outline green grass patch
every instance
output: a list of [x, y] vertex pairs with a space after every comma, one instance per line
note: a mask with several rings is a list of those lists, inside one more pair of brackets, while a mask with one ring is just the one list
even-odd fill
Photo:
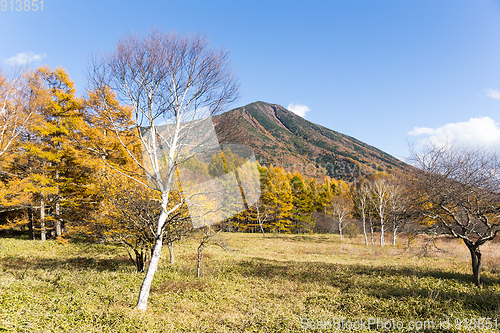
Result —
[[[453, 325], [462, 319], [499, 318], [500, 294], [500, 278], [496, 243], [485, 249], [484, 287], [480, 290], [473, 285], [465, 246], [456, 242], [443, 242], [440, 246], [450, 251], [421, 258], [418, 246], [409, 249], [403, 245], [381, 247], [364, 245], [361, 237], [340, 242], [337, 235], [269, 235], [265, 239], [259, 234], [223, 234], [231, 252], [216, 247], [208, 248], [204, 260], [203, 277], [197, 280], [195, 258], [196, 240], [192, 238], [176, 244], [176, 266], [169, 265], [167, 248], [152, 286], [148, 311], [144, 313], [135, 310], [134, 306], [144, 274], [137, 274], [121, 246], [80, 243], [60, 244], [54, 241], [41, 242], [8, 238], [0, 239], [0, 332], [290, 332], [301, 331], [306, 319], [311, 323], [338, 318], [349, 320], [374, 318], [399, 320], [405, 323], [414, 320], [433, 320], [437, 323], [447, 317]], [[475, 331], [453, 328], [442, 332]], [[401, 331], [405, 330], [374, 330], [370, 332]]]

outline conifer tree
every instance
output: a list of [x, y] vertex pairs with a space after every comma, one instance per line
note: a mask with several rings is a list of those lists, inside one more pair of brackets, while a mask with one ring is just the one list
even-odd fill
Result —
[[326, 176], [324, 179], [323, 183], [320, 188], [318, 196], [317, 205], [317, 210], [323, 212], [324, 216], [331, 215], [329, 208], [329, 206], [335, 196], [339, 194], [338, 183], [336, 180]]
[[53, 70], [47, 67], [42, 67], [28, 75], [27, 79], [30, 90], [26, 107], [30, 109], [31, 118], [29, 123], [10, 166], [10, 172], [17, 177], [26, 181], [25, 191], [31, 194], [32, 201], [28, 207], [39, 210], [41, 239], [45, 241], [47, 234], [47, 228], [49, 223], [54, 226], [55, 236], [60, 237], [63, 231], [63, 227], [66, 222], [79, 222], [85, 208], [92, 208], [87, 205], [90, 175], [95, 165], [95, 161], [75, 144], [75, 137], [82, 129], [84, 117], [83, 101], [75, 96], [74, 86], [67, 73], [61, 68]]
[[293, 224], [292, 229], [296, 232], [311, 232], [314, 227], [314, 223], [312, 219], [312, 214], [314, 210], [313, 199], [311, 191], [308, 184], [300, 173], [296, 172], [290, 177], [290, 184], [293, 195], [293, 203], [292, 218]]
[[292, 190], [286, 173], [284, 169], [270, 165], [266, 173], [265, 181], [263, 185], [262, 200], [267, 210], [270, 217], [270, 226], [272, 230], [279, 232], [283, 232], [287, 233], [291, 231], [291, 217], [293, 206]]

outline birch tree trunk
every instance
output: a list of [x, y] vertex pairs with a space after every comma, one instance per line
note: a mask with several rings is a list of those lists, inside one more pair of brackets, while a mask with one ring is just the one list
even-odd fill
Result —
[[257, 212], [257, 216], [261, 232], [262, 232], [263, 236], [264, 237], [265, 237], [265, 233], [264, 231], [262, 217], [260, 213], [260, 210], [258, 204], [256, 206]]
[[201, 245], [198, 249], [197, 254], [197, 278], [200, 278], [202, 276], [201, 265], [203, 254], [203, 249]]
[[28, 210], [28, 215], [29, 221], [28, 225], [29, 233], [29, 239], [31, 240], [35, 240], [34, 220], [33, 217], [33, 208], [29, 207]]
[[[59, 185], [57, 185], [57, 192], [55, 200], [55, 227], [56, 237], [61, 237], [62, 233], [61, 223], [60, 216], [60, 202], [59, 189]], [[56, 170], [56, 182], [60, 181], [59, 180], [59, 172], [60, 171]]]
[[56, 237], [61, 237], [62, 233], [62, 230], [60, 216], [60, 198], [57, 194], [55, 205], [55, 219], [56, 217], [55, 223], [55, 227]]
[[171, 265], [175, 265], [175, 258], [174, 247], [174, 243], [172, 242], [170, 242], [166, 245], [168, 245], [170, 263]]
[[381, 225], [380, 242], [380, 246], [384, 246], [385, 245], [384, 238], [384, 221], [382, 217], [381, 218]]
[[366, 229], [366, 218], [364, 213], [363, 212], [362, 220], [363, 226], [363, 230], [365, 241], [365, 245], [368, 245], [368, 239]]
[[393, 244], [391, 245], [395, 246], [396, 244], [397, 229], [396, 222], [394, 222], [393, 229], [393, 242], [392, 242]]
[[371, 240], [371, 244], [374, 245], [374, 228], [373, 221], [371, 215], [370, 216], [370, 226]]
[[152, 282], [155, 274], [157, 270], [159, 261], [161, 254], [163, 242], [163, 233], [161, 228], [164, 224], [167, 218], [165, 210], [162, 210], [159, 219], [159, 226], [160, 232], [158, 232], [156, 238], [152, 256], [150, 262], [145, 278], [141, 286], [137, 305], [136, 306], [137, 309], [145, 311], [146, 310]]
[[265, 234], [262, 224], [262, 222], [259, 222], [260, 229], [262, 233], [264, 238], [265, 238]]
[[45, 215], [45, 197], [43, 193], [42, 192], [40, 199], [40, 216], [41, 236], [41, 241], [45, 241], [46, 239], [46, 234]]

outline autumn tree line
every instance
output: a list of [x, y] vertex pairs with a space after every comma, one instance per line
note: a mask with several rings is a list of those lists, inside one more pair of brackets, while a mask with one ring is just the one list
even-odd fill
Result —
[[[355, 182], [349, 183], [326, 176], [321, 179], [306, 177], [298, 172], [290, 172], [278, 166], [260, 166], [262, 196], [258, 204], [239, 214], [225, 223], [226, 229], [231, 230], [258, 232], [262, 232], [265, 237], [265, 232], [292, 233], [306, 233], [332, 231], [338, 232], [342, 240], [346, 228], [356, 220], [360, 221], [360, 231], [357, 225], [354, 229], [354, 233], [363, 232], [366, 245], [375, 243], [374, 237], [375, 231], [380, 233], [380, 244], [384, 245], [384, 232], [391, 231], [394, 245], [396, 237], [409, 219], [410, 206], [406, 196], [403, 179], [381, 172], [368, 176], [361, 177]], [[315, 228], [317, 219], [321, 219], [324, 224], [321, 228]]]

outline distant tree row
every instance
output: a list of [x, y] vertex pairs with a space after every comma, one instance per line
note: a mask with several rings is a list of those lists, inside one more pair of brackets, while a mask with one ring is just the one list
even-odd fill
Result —
[[310, 233], [314, 231], [317, 217], [321, 217], [327, 224], [334, 225], [339, 234], [341, 239], [346, 228], [352, 221], [354, 217], [361, 221], [365, 242], [368, 246], [368, 234], [373, 245], [375, 230], [380, 232], [380, 244], [384, 246], [384, 234], [388, 231], [392, 232], [392, 243], [396, 245], [396, 237], [413, 215], [415, 207], [411, 206], [410, 193], [405, 178], [396, 176], [381, 172], [365, 178], [360, 178], [355, 182], [349, 184], [342, 180], [333, 179], [327, 176], [320, 180], [306, 177], [297, 172], [291, 173], [280, 167], [271, 165], [260, 167], [262, 195], [258, 203], [246, 211], [239, 214], [225, 223], [225, 229], [234, 231], [265, 232], [298, 233]]

